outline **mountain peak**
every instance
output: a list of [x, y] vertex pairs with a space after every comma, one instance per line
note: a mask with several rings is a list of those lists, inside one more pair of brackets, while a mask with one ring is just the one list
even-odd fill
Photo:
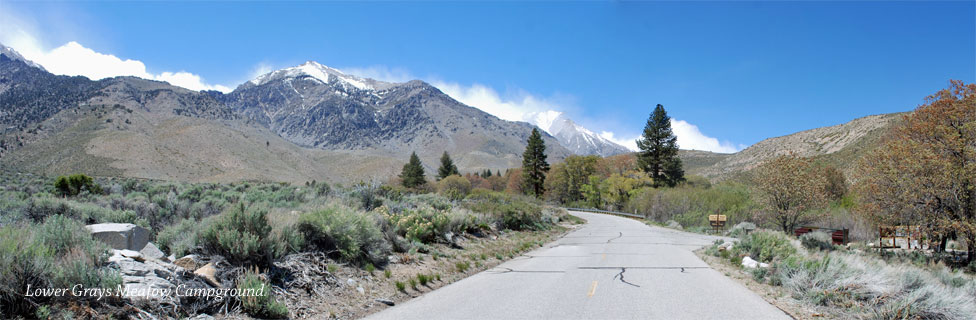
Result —
[[384, 84], [375, 80], [362, 78], [355, 76], [346, 74], [339, 70], [322, 64], [315, 61], [310, 60], [298, 66], [273, 71], [262, 75], [249, 82], [254, 85], [261, 85], [272, 80], [287, 78], [295, 78], [303, 76], [307, 76], [326, 84], [330, 83], [330, 80], [334, 78], [341, 84], [353, 87], [360, 90], [373, 90], [377, 87], [373, 84]]
[[533, 124], [544, 131], [555, 137], [564, 147], [577, 154], [586, 155], [592, 154], [606, 156], [629, 152], [630, 150], [595, 133], [576, 123], [562, 112], [551, 110], [546, 111], [527, 113], [523, 115], [523, 121]]
[[47, 71], [44, 67], [36, 63], [25, 58], [12, 48], [6, 46], [0, 43], [0, 54], [6, 55], [9, 58], [13, 60], [18, 60], [23, 62], [30, 66], [38, 68], [42, 70]]

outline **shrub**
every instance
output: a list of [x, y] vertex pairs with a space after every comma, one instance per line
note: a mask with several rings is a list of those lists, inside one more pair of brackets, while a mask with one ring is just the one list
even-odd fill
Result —
[[199, 231], [204, 228], [200, 226], [206, 224], [189, 219], [185, 219], [176, 224], [168, 226], [161, 231], [157, 236], [156, 243], [161, 250], [177, 257], [181, 257], [193, 251], [196, 246]]
[[248, 208], [242, 202], [237, 206], [229, 211], [222, 214], [201, 233], [199, 239], [203, 248], [209, 253], [222, 255], [232, 262], [250, 264], [266, 264], [273, 258], [273, 244], [269, 236], [272, 229], [267, 220], [267, 209], [254, 207]]
[[785, 233], [768, 230], [760, 230], [750, 234], [739, 241], [733, 248], [735, 253], [747, 255], [758, 261], [765, 262], [771, 262], [776, 259], [783, 259], [796, 254], [796, 249], [793, 245], [790, 238]]
[[417, 289], [418, 291], [417, 284], [417, 280], [414, 278], [410, 278], [408, 281], [410, 285], [411, 288], [416, 291]]
[[424, 274], [417, 274], [416, 278], [422, 286], [426, 286], [429, 281], [430, 281], [430, 277]]
[[773, 283], [779, 283], [790, 292], [794, 298], [809, 304], [836, 307], [838, 311], [844, 313], [841, 318], [909, 319], [970, 319], [976, 312], [976, 282], [970, 277], [965, 285], [956, 286], [944, 283], [930, 271], [907, 264], [888, 264], [858, 255], [831, 251], [820, 258], [791, 257], [776, 265], [776, 271], [769, 280]]
[[393, 227], [397, 234], [404, 237], [409, 240], [424, 243], [431, 243], [435, 241], [439, 235], [447, 231], [447, 227], [450, 220], [445, 212], [428, 207], [421, 207], [416, 209], [404, 209], [404, 212], [400, 214], [392, 214], [385, 210], [380, 210], [384, 217]]
[[465, 198], [471, 190], [471, 182], [467, 179], [458, 175], [451, 175], [439, 181], [437, 184], [438, 193], [452, 200], [461, 200]]
[[392, 271], [388, 269], [386, 270], [384, 270], [384, 274], [385, 278], [391, 278], [392, 274]]
[[824, 232], [811, 232], [801, 235], [799, 239], [801, 243], [805, 248], [810, 249], [824, 250], [828, 251], [833, 249], [833, 242], [832, 235]]
[[553, 221], [546, 221], [542, 213], [542, 206], [539, 201], [528, 197], [522, 196], [511, 195], [499, 192], [483, 191], [485, 192], [472, 193], [465, 201], [465, 207], [475, 212], [487, 214], [493, 216], [502, 227], [513, 230], [536, 229], [545, 229]]
[[271, 295], [271, 286], [261, 275], [254, 271], [248, 271], [238, 283], [238, 289], [241, 293], [240, 297], [242, 310], [249, 315], [260, 318], [279, 319], [288, 318], [288, 307], [282, 303], [275, 300]]
[[469, 269], [470, 265], [466, 262], [457, 262], [455, 265], [456, 268], [458, 272], [464, 273], [465, 272]]
[[395, 286], [398, 291], [405, 292], [406, 288], [406, 284], [400, 281], [395, 281]]
[[375, 266], [371, 263], [367, 263], [365, 267], [365, 271], [366, 271], [372, 275], [375, 270]]
[[306, 245], [327, 252], [337, 252], [339, 257], [351, 262], [363, 264], [368, 263], [385, 264], [387, 255], [390, 250], [390, 246], [385, 240], [377, 222], [378, 217], [373, 214], [354, 210], [340, 205], [331, 205], [330, 207], [320, 210], [303, 214], [299, 217], [299, 221], [296, 226], [304, 236]]
[[740, 238], [757, 229], [756, 225], [750, 222], [740, 222], [730, 229], [727, 235], [731, 237]]
[[360, 182], [355, 186], [354, 193], [361, 207], [365, 211], [370, 211], [382, 205], [382, 200], [378, 198], [379, 192], [379, 185], [375, 183], [370, 183]]
[[100, 266], [104, 265], [108, 257], [108, 247], [92, 238], [83, 224], [62, 215], [48, 217], [41, 225], [0, 226], [0, 315], [13, 315], [34, 316], [33, 311], [39, 304], [62, 297], [28, 297], [24, 295], [29, 284], [32, 288], [69, 288], [79, 284], [87, 288], [115, 288], [122, 283], [121, 278], [117, 272]]
[[99, 185], [95, 184], [92, 178], [83, 174], [74, 174], [76, 175], [64, 176], [59, 176], [54, 183], [55, 190], [62, 196], [74, 196], [78, 195], [84, 191], [95, 194], [99, 194], [102, 193], [102, 189]]

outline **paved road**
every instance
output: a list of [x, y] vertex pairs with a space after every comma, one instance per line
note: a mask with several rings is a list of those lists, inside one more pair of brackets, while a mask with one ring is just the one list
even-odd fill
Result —
[[600, 214], [572, 212], [589, 222], [553, 243], [490, 269], [373, 315], [366, 319], [790, 319], [787, 315], [744, 287], [709, 267], [691, 252], [714, 241], [713, 237], [648, 226], [630, 219]]

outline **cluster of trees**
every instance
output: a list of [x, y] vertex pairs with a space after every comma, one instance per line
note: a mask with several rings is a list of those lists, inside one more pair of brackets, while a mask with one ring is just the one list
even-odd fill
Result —
[[[436, 177], [439, 190], [464, 190], [474, 188], [484, 188], [498, 191], [503, 190], [513, 193], [521, 193], [558, 202], [614, 209], [621, 209], [633, 193], [642, 188], [674, 187], [685, 180], [681, 162], [677, 155], [678, 150], [677, 139], [671, 128], [670, 118], [660, 103], [654, 110], [647, 121], [642, 138], [637, 142], [641, 151], [635, 155], [630, 154], [604, 158], [597, 156], [569, 156], [564, 162], [550, 165], [547, 159], [545, 143], [539, 130], [534, 128], [527, 140], [520, 168], [506, 170], [505, 174], [494, 174], [488, 169], [476, 174], [468, 174], [463, 177], [468, 182], [462, 186], [460, 180], [447, 178], [461, 175], [447, 152], [442, 155]], [[399, 177], [403, 186], [409, 188], [419, 188], [427, 183], [423, 167], [418, 156], [414, 152], [403, 168]]]

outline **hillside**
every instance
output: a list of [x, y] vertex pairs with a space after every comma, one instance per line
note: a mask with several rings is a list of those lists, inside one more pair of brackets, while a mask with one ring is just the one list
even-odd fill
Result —
[[694, 165], [687, 165], [687, 172], [704, 176], [714, 180], [720, 180], [751, 169], [764, 161], [780, 155], [787, 154], [792, 151], [803, 157], [813, 157], [820, 161], [833, 164], [849, 175], [858, 157], [877, 146], [883, 134], [899, 120], [903, 113], [893, 113], [862, 117], [843, 124], [807, 130], [784, 136], [766, 139], [734, 154], [725, 155], [703, 152], [685, 152], [682, 158], [685, 162]]
[[[0, 139], [0, 166], [6, 170], [36, 172], [51, 175], [81, 172], [104, 176], [118, 176], [189, 181], [235, 181], [248, 179], [300, 183], [311, 180], [341, 182], [364, 180], [385, 180], [397, 174], [411, 152], [416, 151], [431, 174], [442, 152], [449, 151], [462, 172], [518, 167], [526, 138], [534, 127], [526, 123], [505, 121], [456, 101], [424, 82], [387, 83], [332, 74], [312, 76], [307, 73], [284, 72], [247, 82], [230, 94], [192, 91], [161, 82], [129, 77], [121, 77], [92, 81], [82, 77], [57, 76], [30, 65], [23, 59], [0, 53], [0, 124], [5, 128]], [[554, 161], [571, 154], [550, 135], [543, 133], [550, 159]], [[311, 62], [307, 64], [320, 69], [328, 68]]]

